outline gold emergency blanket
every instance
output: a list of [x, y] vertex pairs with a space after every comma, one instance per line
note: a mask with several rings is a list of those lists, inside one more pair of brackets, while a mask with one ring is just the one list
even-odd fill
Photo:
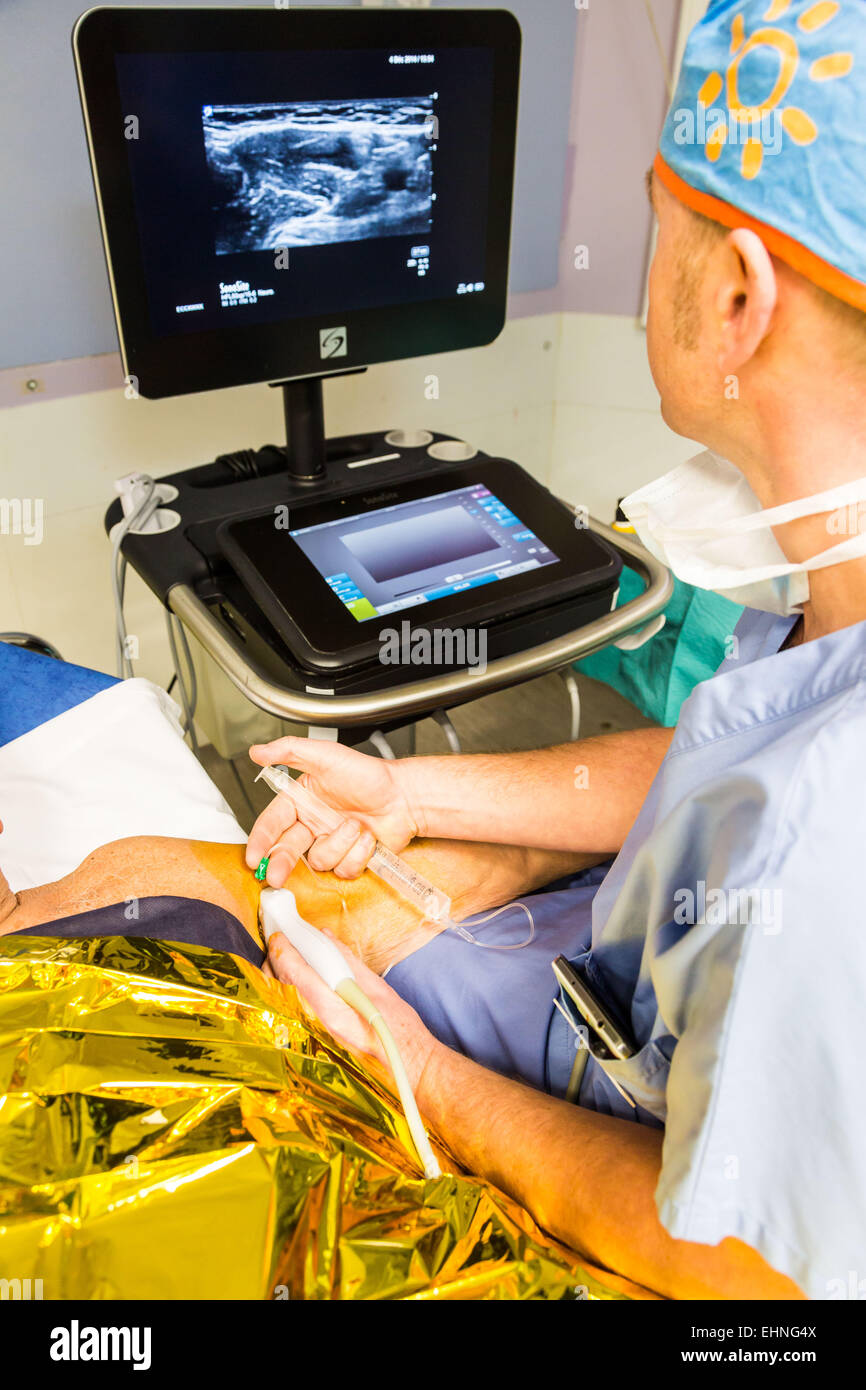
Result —
[[302, 1012], [295, 994], [235, 957], [203, 947], [127, 938], [68, 939], [10, 936], [0, 939], [0, 1278], [41, 1280], [44, 1299], [579, 1299], [627, 1297], [616, 1278], [608, 1285], [540, 1233], [526, 1213], [488, 1184], [465, 1176], [442, 1150], [443, 1177], [422, 1178], [400, 1110], [384, 1084]]

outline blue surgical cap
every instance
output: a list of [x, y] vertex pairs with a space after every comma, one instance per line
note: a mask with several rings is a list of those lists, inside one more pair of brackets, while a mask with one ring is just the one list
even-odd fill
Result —
[[749, 227], [759, 233], [770, 251], [840, 299], [866, 311], [866, 0], [711, 0], [706, 16], [695, 27], [688, 40], [676, 94], [666, 120], [654, 169], [665, 186], [689, 207], [729, 227]]

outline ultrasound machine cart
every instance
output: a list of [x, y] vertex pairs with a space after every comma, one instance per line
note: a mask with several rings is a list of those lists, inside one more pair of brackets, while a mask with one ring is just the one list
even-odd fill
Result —
[[[639, 645], [659, 630], [672, 586], [669, 574], [637, 542], [569, 509], [520, 466], [424, 428], [326, 439], [321, 381], [375, 363], [490, 343], [505, 320], [521, 33], [513, 15], [496, 10], [169, 9], [102, 8], [86, 13], [75, 26], [73, 44], [127, 392], [154, 398], [266, 381], [283, 391], [288, 443], [243, 450], [158, 479], [160, 511], [143, 530], [113, 531], [129, 513], [129, 497], [110, 506], [105, 522], [128, 561], [244, 696], [268, 714], [357, 742], [434, 714], [447, 726], [447, 709], [553, 670], [565, 674], [575, 734], [578, 705], [572, 662], [608, 644]], [[381, 622], [414, 640], [471, 635], [483, 649], [483, 661], [452, 645], [425, 664], [436, 672], [416, 677], [412, 656], [387, 664]], [[618, 610], [614, 608], [623, 559], [647, 580], [647, 591]]]
[[345, 694], [300, 689], [290, 683], [290, 672], [272, 673], [271, 651], [252, 654], [240, 634], [186, 584], [174, 584], [167, 596], [168, 605], [237, 688], [257, 707], [272, 715], [317, 729], [329, 730], [339, 738], [343, 731], [352, 731], [351, 742], [359, 741], [374, 731], [388, 732], [468, 702], [556, 670], [564, 676], [570, 704], [569, 740], [577, 738], [579, 726], [579, 701], [572, 663], [611, 644], [641, 645], [661, 629], [660, 615], [674, 591], [670, 572], [633, 538], [622, 535], [590, 517], [590, 528], [609, 541], [648, 584], [643, 595], [571, 632], [490, 662], [483, 673], [456, 670], [384, 689]]
[[[611, 609], [616, 584], [517, 613], [498, 615], [487, 625], [487, 660], [483, 669], [456, 663], [427, 677], [406, 679], [412, 668], [383, 666], [380, 661], [362, 661], [347, 669], [305, 668], [225, 559], [219, 533], [226, 517], [266, 514], [287, 497], [287, 479], [283, 470], [268, 477], [213, 483], [214, 464], [159, 479], [176, 493], [169, 506], [183, 518], [181, 526], [148, 534], [128, 534], [122, 549], [136, 570], [234, 684], [255, 705], [267, 713], [315, 729], [347, 733], [355, 743], [376, 729], [386, 732], [552, 671], [563, 672], [572, 709], [571, 730], [575, 737], [579, 707], [571, 663], [609, 644], [639, 646], [658, 631], [673, 587], [669, 572], [635, 540], [591, 518], [587, 528], [647, 581], [646, 591], [620, 608]], [[390, 481], [417, 477], [418, 457], [425, 445], [403, 446], [404, 432], [396, 431], [389, 437], [401, 439], [400, 447], [388, 443], [388, 434], [329, 441], [329, 451], [352, 450], [347, 464], [329, 466], [333, 494], [343, 500], [360, 443], [368, 445], [377, 496]], [[474, 464], [503, 470], [515, 466], [472, 450]], [[460, 480], [462, 469], [435, 473], [439, 485]], [[107, 512], [106, 525], [109, 530], [121, 517], [119, 500]], [[464, 444], [429, 434], [430, 441], [466, 451]], [[582, 517], [572, 518], [575, 542], [580, 537]]]

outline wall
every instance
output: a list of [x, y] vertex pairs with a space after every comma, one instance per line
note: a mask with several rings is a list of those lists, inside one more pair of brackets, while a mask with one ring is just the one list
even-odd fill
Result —
[[[126, 398], [121, 390], [81, 394], [3, 412], [5, 453], [0, 492], [5, 498], [44, 498], [44, 541], [30, 546], [23, 535], [0, 535], [0, 630], [25, 628], [54, 641], [68, 660], [112, 671], [114, 660], [109, 554], [102, 522], [115, 477], [138, 468], [159, 475], [204, 461], [232, 448], [280, 441], [284, 434], [279, 393], [260, 385], [157, 402]], [[372, 428], [425, 425], [470, 438], [484, 449], [518, 458], [546, 478], [551, 454], [556, 321], [552, 315], [515, 320], [491, 347], [371, 368], [367, 375], [336, 380], [325, 385], [326, 420], [331, 435]], [[140, 638], [139, 673], [164, 683], [170, 670], [159, 605], [131, 573], [127, 606], [128, 630]], [[425, 378], [432, 372], [439, 377], [439, 400], [425, 399]]]
[[[570, 178], [560, 248], [559, 272], [556, 295], [526, 297], [560, 311], [549, 484], [562, 495], [587, 506], [594, 515], [609, 521], [620, 497], [696, 452], [697, 446], [672, 434], [662, 420], [646, 357], [646, 335], [640, 324], [652, 217], [645, 190], [645, 174], [652, 162], [667, 104], [664, 70], [643, 0], [592, 0], [581, 17], [575, 64], [569, 139]], [[680, 8], [677, 0], [653, 0], [656, 29], [670, 66], [675, 52]]]

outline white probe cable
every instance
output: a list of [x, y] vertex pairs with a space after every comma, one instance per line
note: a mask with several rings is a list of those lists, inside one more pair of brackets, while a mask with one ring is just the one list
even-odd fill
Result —
[[[181, 702], [185, 717], [184, 732], [190, 736], [190, 743], [194, 753], [198, 754], [198, 746], [194, 726], [194, 719], [197, 703], [197, 683], [194, 665], [183, 625], [167, 607], [165, 611], [166, 630]], [[175, 620], [180, 634], [190, 675], [190, 691], [188, 694], [175, 640]]]
[[299, 915], [292, 890], [265, 888], [260, 895], [259, 914], [266, 942], [276, 930], [282, 932], [320, 978], [363, 1018], [375, 1032], [381, 1042], [393, 1074], [413, 1142], [426, 1177], [431, 1179], [441, 1176], [441, 1170], [431, 1147], [404, 1064], [390, 1029], [382, 1014], [358, 985], [351, 968], [335, 944]]
[[[112, 528], [112, 555], [111, 564], [115, 614], [117, 658], [117, 674], [122, 680], [134, 677], [134, 668], [126, 650], [127, 638], [124, 613], [125, 579], [128, 562], [121, 552], [122, 542], [131, 531], [143, 529], [160, 506], [161, 500], [155, 480], [148, 475], [141, 475], [139, 480], [144, 493], [137, 506]], [[175, 640], [172, 611], [166, 609], [166, 622], [168, 639], [186, 722], [184, 731], [189, 733], [193, 751], [198, 752], [193, 723], [197, 702], [197, 683], [194, 665], [183, 625], [178, 621], [178, 627], [190, 675], [191, 690], [188, 695]]]
[[126, 558], [121, 554], [121, 545], [127, 534], [135, 527], [146, 523], [159, 506], [159, 497], [156, 493], [156, 483], [151, 477], [145, 476], [142, 480], [144, 495], [139, 505], [112, 529], [112, 547], [111, 564], [112, 586], [114, 598], [117, 654], [117, 674], [122, 680], [134, 676], [132, 664], [126, 652], [126, 641], [127, 637], [123, 610], [124, 606], [125, 576], [127, 564]]

